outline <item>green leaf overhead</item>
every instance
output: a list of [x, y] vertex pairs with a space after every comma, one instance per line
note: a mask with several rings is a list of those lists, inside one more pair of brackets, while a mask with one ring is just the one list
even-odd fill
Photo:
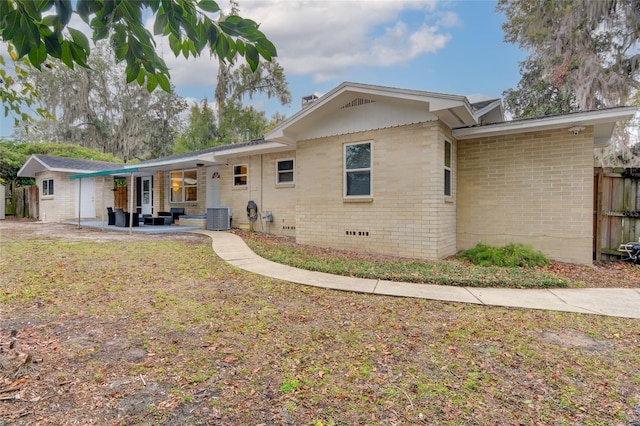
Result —
[[[205, 49], [226, 61], [233, 62], [237, 56], [244, 57], [253, 70], [261, 60], [271, 61], [277, 54], [275, 47], [259, 29], [259, 25], [252, 20], [233, 15], [218, 21], [220, 8], [215, 0], [18, 0], [7, 1], [2, 0], [0, 4], [0, 33], [3, 41], [13, 44], [18, 58], [24, 58], [36, 67], [47, 61], [48, 56], [59, 58], [71, 69], [76, 65], [86, 66], [91, 47], [87, 36], [78, 29], [68, 26], [75, 12], [90, 28], [93, 41], [110, 38], [117, 61], [127, 61], [127, 81], [137, 80], [148, 88], [171, 87], [163, 82], [169, 79], [169, 71], [156, 50], [154, 35], [168, 37], [171, 50], [175, 56], [195, 57], [204, 53]], [[145, 28], [143, 12], [153, 14], [153, 34]]]
[[214, 13], [221, 11], [218, 5], [215, 1], [211, 0], [202, 0], [198, 3], [198, 7], [204, 11]]

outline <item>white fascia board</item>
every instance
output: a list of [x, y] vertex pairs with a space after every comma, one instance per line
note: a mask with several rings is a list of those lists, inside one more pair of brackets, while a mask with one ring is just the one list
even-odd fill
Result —
[[[42, 170], [48, 169], [48, 167], [39, 159], [32, 154], [19, 170], [17, 173], [17, 177], [35, 177], [35, 173]], [[37, 161], [37, 165], [32, 163]]]
[[277, 142], [268, 141], [268, 142], [255, 145], [245, 146], [227, 149], [215, 153], [215, 158], [225, 158], [246, 156], [273, 152], [288, 151], [294, 149], [291, 145]]
[[634, 107], [621, 107], [608, 109], [584, 112], [548, 117], [511, 121], [481, 126], [458, 128], [452, 130], [453, 137], [458, 140], [513, 134], [554, 129], [567, 128], [574, 126], [593, 126], [627, 120], [631, 119], [638, 110]]
[[47, 171], [51, 172], [72, 173], [76, 174], [89, 173], [96, 170], [68, 168], [51, 167], [48, 165], [35, 155], [31, 155], [31, 156], [19, 170], [17, 174], [18, 177], [30, 177], [35, 178], [36, 174], [40, 172]]

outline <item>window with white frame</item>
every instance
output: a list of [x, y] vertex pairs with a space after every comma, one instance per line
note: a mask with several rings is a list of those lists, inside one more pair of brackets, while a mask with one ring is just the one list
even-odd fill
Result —
[[344, 145], [344, 197], [370, 197], [372, 193], [371, 167], [372, 163], [371, 158], [372, 142], [366, 142], [362, 143], [353, 143]]
[[42, 182], [42, 195], [45, 196], [53, 196], [54, 194], [54, 180], [52, 179], [44, 179]]
[[445, 141], [444, 150], [444, 195], [448, 197], [452, 197], [452, 174], [451, 170], [452, 164], [452, 145], [449, 141]]
[[248, 183], [248, 166], [245, 164], [233, 165], [233, 177], [234, 187], [246, 187]]
[[197, 170], [185, 170], [183, 171], [170, 172], [171, 180], [171, 202], [174, 203], [197, 201]]
[[283, 160], [278, 160], [276, 164], [276, 184], [294, 184], [294, 173], [295, 163], [294, 159], [285, 159]]

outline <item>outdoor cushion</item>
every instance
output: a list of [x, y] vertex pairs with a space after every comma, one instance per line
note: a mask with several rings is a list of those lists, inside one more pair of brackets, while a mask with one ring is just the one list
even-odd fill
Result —
[[115, 221], [116, 221], [115, 217], [115, 213], [111, 207], [109, 207], [107, 208], [108, 212], [108, 225], [115, 225]]
[[[115, 226], [120, 227], [130, 227], [130, 215], [128, 212], [124, 212], [122, 208], [116, 208], [115, 213]], [[139, 215], [137, 212], [133, 214], [133, 222], [131, 225], [134, 227], [139, 226]]]
[[185, 212], [184, 208], [171, 207], [169, 212], [158, 212], [158, 216], [161, 217], [167, 217], [165, 220], [165, 225], [169, 225], [175, 222], [175, 220], [178, 220], [180, 215], [184, 215], [186, 213]]

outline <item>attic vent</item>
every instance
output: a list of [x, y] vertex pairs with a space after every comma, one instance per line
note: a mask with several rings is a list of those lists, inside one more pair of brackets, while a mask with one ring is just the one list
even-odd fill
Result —
[[375, 102], [374, 100], [362, 98], [355, 98], [354, 100], [347, 104], [342, 107], [341, 108], [341, 109], [345, 109], [353, 107], [360, 106]]

